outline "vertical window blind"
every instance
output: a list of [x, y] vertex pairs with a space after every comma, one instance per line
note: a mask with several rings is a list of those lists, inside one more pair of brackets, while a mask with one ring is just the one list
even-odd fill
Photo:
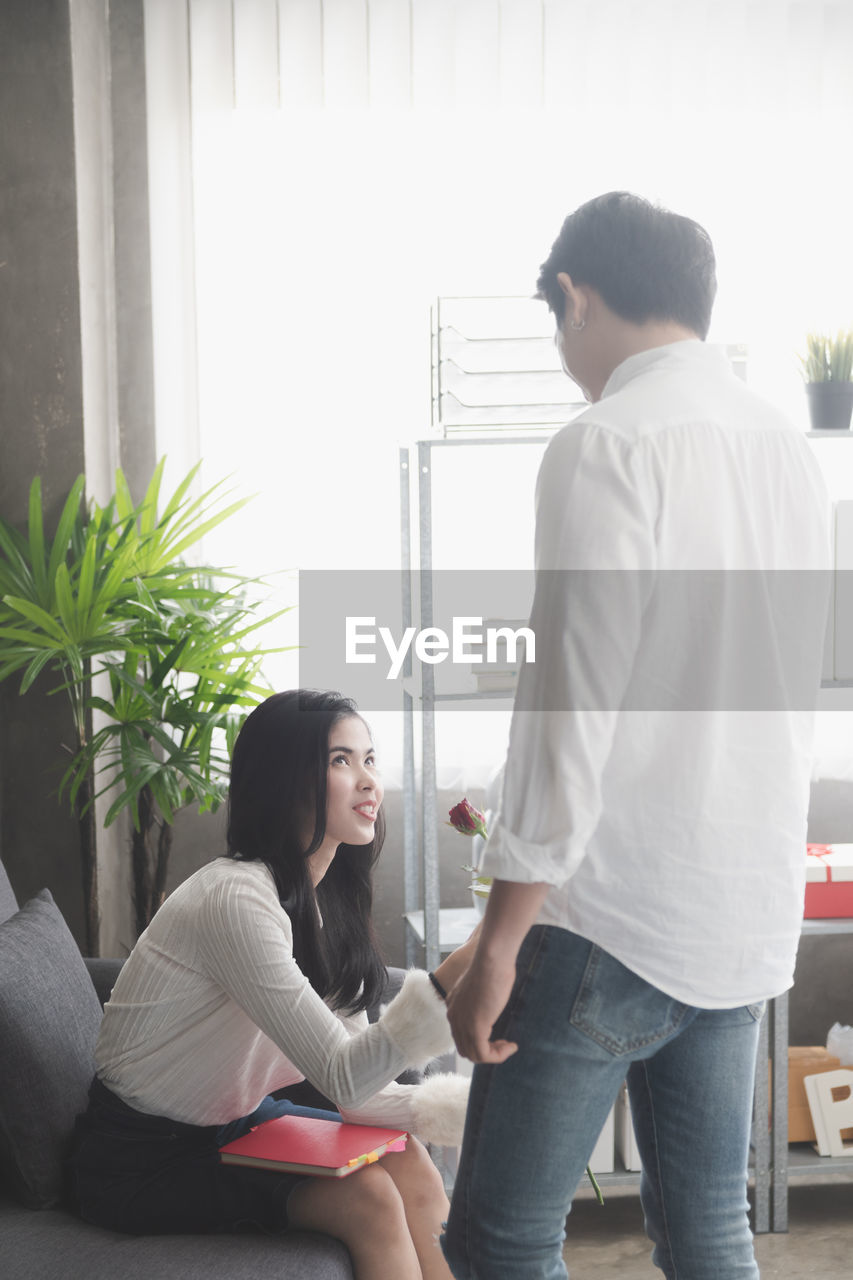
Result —
[[[806, 425], [796, 355], [807, 329], [850, 324], [853, 281], [846, 166], [847, 126], [853, 114], [853, 6], [845, 0], [145, 0], [158, 442], [176, 478], [202, 455], [208, 483], [232, 473], [240, 490], [259, 494], [247, 511], [211, 540], [207, 553], [251, 573], [310, 567], [394, 567], [399, 563], [397, 444], [430, 432], [430, 307], [437, 296], [528, 295], [566, 212], [600, 191], [628, 188], [691, 215], [708, 227], [717, 248], [720, 286], [711, 340], [747, 345], [749, 380]], [[518, 520], [520, 546], [532, 537], [532, 494], [516, 492], [510, 463], [500, 506]], [[489, 516], [446, 497], [456, 550]], [[853, 487], [842, 462], [832, 464], [835, 481]], [[296, 589], [285, 575], [282, 598], [293, 604]], [[276, 683], [293, 682], [284, 658]]]
[[146, 10], [172, 10], [171, 22], [189, 32], [194, 105], [241, 108], [348, 108], [432, 109], [438, 104], [459, 107], [589, 110], [594, 104], [632, 104], [638, 111], [819, 111], [842, 112], [853, 106], [849, 56], [853, 45], [853, 8], [843, 0], [183, 0], [148, 0]]

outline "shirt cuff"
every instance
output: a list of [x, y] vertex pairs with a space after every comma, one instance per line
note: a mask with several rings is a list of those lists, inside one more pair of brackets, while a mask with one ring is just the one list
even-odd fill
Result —
[[444, 1003], [434, 989], [427, 973], [422, 970], [409, 970], [400, 992], [383, 1013], [378, 1022], [399, 1050], [405, 1054], [407, 1062], [413, 1066], [420, 1066], [453, 1048], [453, 1041]]
[[574, 875], [585, 855], [585, 848], [575, 848], [571, 840], [546, 845], [529, 843], [516, 836], [501, 825], [498, 817], [484, 851], [481, 873], [497, 879], [518, 883], [546, 883], [559, 888]]
[[422, 1141], [442, 1146], [460, 1146], [464, 1130], [471, 1079], [458, 1074], [437, 1074], [426, 1077], [423, 1083], [415, 1087], [412, 1097], [413, 1122], [412, 1129]]

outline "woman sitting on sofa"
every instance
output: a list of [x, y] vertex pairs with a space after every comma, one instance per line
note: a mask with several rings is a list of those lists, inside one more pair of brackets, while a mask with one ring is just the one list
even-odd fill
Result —
[[126, 961], [106, 1009], [96, 1051], [96, 1071], [87, 1112], [79, 1119], [72, 1165], [79, 1212], [93, 1223], [133, 1233], [309, 1229], [333, 1234], [349, 1247], [357, 1280], [444, 1280], [450, 1276], [437, 1241], [448, 1208], [441, 1180], [421, 1142], [411, 1136], [404, 1150], [340, 1180], [221, 1164], [217, 1148], [260, 1121], [294, 1108], [267, 1095], [305, 1078], [349, 1121], [403, 1128], [427, 1141], [456, 1145], [461, 1139], [468, 1082], [459, 1076], [435, 1076], [416, 1086], [392, 1083], [407, 1066], [420, 1064], [452, 1047], [441, 990], [450, 988], [469, 961], [471, 941], [443, 961], [434, 975], [411, 970], [397, 996], [372, 1026], [364, 1011], [378, 1000], [386, 977], [371, 924], [372, 870], [383, 840], [382, 789], [369, 730], [351, 701], [333, 693], [294, 690], [271, 696], [248, 716], [234, 746], [229, 794], [227, 854], [192, 875], [166, 900]]

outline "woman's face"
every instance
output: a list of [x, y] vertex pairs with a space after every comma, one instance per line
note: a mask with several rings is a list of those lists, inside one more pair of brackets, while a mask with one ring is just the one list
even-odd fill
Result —
[[326, 844], [368, 845], [374, 837], [376, 818], [384, 793], [376, 763], [374, 747], [366, 724], [357, 716], [350, 716], [336, 722], [330, 730], [327, 781]]

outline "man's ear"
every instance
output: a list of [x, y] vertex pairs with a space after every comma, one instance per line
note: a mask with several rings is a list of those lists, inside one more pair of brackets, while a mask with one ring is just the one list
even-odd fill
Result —
[[589, 300], [585, 291], [576, 286], [568, 273], [560, 272], [557, 275], [557, 280], [566, 298], [564, 318], [574, 329], [581, 329], [585, 326]]

